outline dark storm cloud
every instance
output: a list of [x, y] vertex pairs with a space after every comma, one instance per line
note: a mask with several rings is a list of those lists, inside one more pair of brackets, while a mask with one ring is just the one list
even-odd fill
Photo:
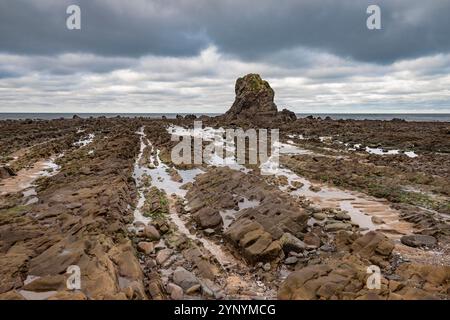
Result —
[[[178, 11], [176, 6], [172, 8], [167, 1], [82, 0], [0, 0], [0, 50], [4, 52], [26, 54], [56, 54], [68, 52], [84, 52], [102, 55], [127, 56], [135, 57], [147, 54], [169, 55], [174, 56], [196, 54], [208, 44], [200, 33], [198, 28], [194, 28], [190, 17], [184, 17], [183, 13]], [[73, 31], [66, 29], [66, 8], [72, 4], [79, 4], [81, 9], [82, 30]]]
[[[218, 1], [204, 0], [176, 0], [172, 1], [152, 0], [123, 1], [119, 0], [42, 0], [38, 1], [20, 0], [1, 0], [0, 5], [0, 50], [4, 52], [26, 54], [57, 54], [67, 52], [84, 52], [109, 56], [142, 56], [147, 54], [173, 56], [193, 56], [212, 43], [221, 51], [238, 56], [242, 59], [266, 59], [280, 51], [301, 47], [321, 50], [344, 57], [348, 57], [361, 61], [381, 63], [391, 63], [397, 60], [450, 51], [450, 20], [448, 16], [450, 9], [450, 1], [386, 0], [339, 0], [287, 0], [283, 1], [255, 0], [222, 0]], [[80, 4], [82, 11], [82, 31], [70, 31], [65, 28], [65, 9], [70, 4]], [[369, 4], [379, 4], [382, 10], [382, 30], [371, 31], [366, 28], [366, 9]], [[293, 62], [300, 57], [292, 55], [287, 58]]]

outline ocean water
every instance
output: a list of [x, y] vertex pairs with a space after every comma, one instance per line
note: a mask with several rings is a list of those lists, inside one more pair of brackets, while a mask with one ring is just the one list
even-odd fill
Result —
[[[434, 114], [368, 114], [370, 113], [364, 114], [335, 113], [329, 114], [299, 113], [296, 115], [300, 118], [309, 116], [320, 117], [323, 119], [328, 116], [335, 120], [343, 119], [366, 120], [384, 120], [388, 121], [394, 119], [402, 119], [408, 121], [429, 122], [450, 122], [450, 113]], [[72, 118], [75, 114], [82, 118], [98, 117], [102, 116], [109, 117], [115, 117], [117, 116], [134, 118], [139, 117], [153, 118], [157, 119], [162, 117], [163, 115], [170, 119], [176, 117], [177, 113], [0, 113], [0, 120], [5, 120], [9, 119], [13, 120], [24, 119], [41, 119], [46, 120], [63, 118], [68, 119]], [[203, 114], [194, 114], [198, 116], [203, 115], [214, 116], [221, 115], [218, 113], [205, 113]], [[185, 115], [188, 113], [178, 113], [181, 115]]]
[[418, 114], [414, 113], [408, 114], [396, 114], [392, 113], [380, 114], [363, 114], [359, 113], [355, 114], [345, 113], [318, 114], [308, 114], [302, 113], [296, 115], [299, 117], [305, 117], [311, 115], [315, 117], [320, 117], [323, 119], [328, 116], [335, 120], [343, 119], [364, 120], [384, 120], [389, 121], [393, 119], [402, 119], [407, 121], [428, 122], [428, 121], [433, 122], [439, 121], [440, 122], [450, 122], [450, 113]]

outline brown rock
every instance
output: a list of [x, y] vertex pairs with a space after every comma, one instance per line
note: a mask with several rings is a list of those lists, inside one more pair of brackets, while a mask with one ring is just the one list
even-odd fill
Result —
[[316, 247], [316, 248], [320, 247], [321, 243], [321, 241], [320, 237], [315, 234], [311, 232], [308, 232], [304, 237], [303, 241], [306, 245]]
[[20, 294], [16, 291], [14, 290], [13, 290], [0, 294], [0, 300], [25, 300], [25, 298]]
[[260, 115], [265, 116], [273, 116], [277, 114], [277, 107], [274, 102], [274, 92], [267, 81], [262, 80], [260, 76], [256, 74], [249, 74], [241, 78], [237, 79], [235, 87], [236, 98], [232, 106], [225, 114], [226, 118], [231, 119], [239, 117], [250, 118]]
[[151, 225], [147, 225], [144, 230], [144, 234], [148, 239], [152, 241], [159, 240], [160, 238], [160, 234], [158, 230], [153, 226]]
[[298, 252], [302, 251], [306, 249], [306, 245], [304, 242], [297, 238], [293, 235], [287, 232], [282, 235], [282, 236], [279, 240], [284, 252], [287, 253], [292, 252], [290, 251]]
[[394, 248], [394, 243], [384, 235], [382, 233], [371, 231], [361, 237], [355, 240], [351, 247], [353, 252], [357, 253], [361, 256], [368, 259], [372, 258], [374, 255], [378, 254], [385, 257], [389, 256]]
[[161, 265], [169, 259], [173, 252], [173, 250], [169, 249], [163, 249], [158, 252], [156, 256], [156, 260], [159, 265]]
[[139, 251], [144, 253], [147, 255], [154, 252], [154, 245], [152, 242], [148, 242], [142, 241], [143, 242], [139, 242], [137, 246]]
[[37, 279], [29, 283], [22, 288], [24, 290], [37, 292], [56, 291], [63, 289], [65, 289], [66, 285], [66, 277], [62, 275], [57, 275], [53, 276], [47, 276], [40, 278]]
[[47, 300], [87, 300], [87, 298], [85, 294], [79, 291], [60, 291], [48, 298]]
[[194, 220], [199, 224], [202, 229], [213, 228], [218, 226], [222, 224], [222, 218], [218, 210], [215, 210], [209, 207], [203, 207], [193, 215]]
[[183, 289], [179, 286], [175, 284], [171, 283], [170, 282], [167, 286], [167, 292], [169, 293], [172, 300], [179, 300], [183, 299], [184, 296]]

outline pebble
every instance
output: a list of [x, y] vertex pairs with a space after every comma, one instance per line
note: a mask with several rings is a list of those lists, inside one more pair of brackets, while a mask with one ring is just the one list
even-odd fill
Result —
[[323, 245], [320, 247], [320, 251], [321, 250], [325, 252], [331, 252], [335, 251], [335, 250], [334, 246], [327, 244]]
[[318, 213], [314, 213], [313, 215], [313, 219], [314, 218], [317, 220], [323, 220], [327, 218], [326, 214], [319, 212]]
[[285, 259], [284, 263], [287, 265], [296, 264], [298, 262], [298, 258], [293, 256], [290, 257], [286, 259]]
[[160, 251], [159, 251], [156, 256], [156, 262], [160, 265], [167, 261], [170, 257], [172, 254], [172, 250], [170, 249], [164, 249]]
[[204, 230], [204, 233], [207, 235], [211, 235], [215, 233], [215, 230], [211, 228], [208, 228]]

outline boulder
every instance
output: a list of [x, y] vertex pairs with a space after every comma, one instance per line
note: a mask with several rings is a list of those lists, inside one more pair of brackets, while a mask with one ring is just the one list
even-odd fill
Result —
[[289, 258], [285, 259], [284, 264], [289, 265], [296, 264], [298, 262], [298, 258], [294, 256], [290, 256], [292, 257], [287, 257]]
[[320, 247], [321, 243], [321, 241], [320, 237], [315, 234], [311, 232], [310, 232], [305, 235], [303, 240], [306, 245], [311, 246], [316, 248]]
[[274, 240], [270, 234], [264, 230], [262, 226], [257, 222], [246, 219], [244, 219], [239, 222], [234, 224], [225, 232], [225, 237], [238, 247], [248, 261], [252, 263], [260, 261], [269, 261], [275, 259], [279, 254], [281, 250], [281, 245], [279, 241]]
[[179, 286], [185, 291], [186, 291], [196, 285], [200, 284], [199, 281], [193, 273], [188, 271], [182, 267], [179, 267], [174, 271], [173, 276], [173, 282]]
[[286, 122], [295, 121], [297, 118], [295, 113], [287, 109], [283, 109], [282, 111], [277, 114], [277, 116], [281, 121]]
[[172, 300], [179, 300], [183, 299], [184, 293], [183, 294], [183, 289], [179, 286], [173, 283], [169, 283], [167, 286], [167, 292], [169, 293]]
[[335, 219], [340, 220], [351, 220], [351, 217], [346, 213], [341, 211], [339, 212], [335, 215]]
[[334, 232], [342, 230], [349, 230], [353, 227], [350, 224], [342, 222], [333, 222], [325, 225], [325, 231], [328, 232]]
[[223, 223], [222, 218], [218, 210], [214, 210], [213, 208], [209, 207], [203, 207], [193, 215], [194, 220], [197, 222], [202, 229], [205, 229], [217, 227]]
[[351, 246], [351, 251], [357, 254], [361, 257], [381, 267], [386, 267], [389, 265], [388, 261], [391, 254], [395, 246], [392, 240], [391, 240], [381, 233], [374, 231], [370, 231], [361, 237], [355, 240]]
[[154, 252], [154, 246], [152, 242], [148, 242], [142, 241], [143, 242], [139, 242], [137, 246], [138, 250], [139, 251], [148, 255], [153, 252]]
[[144, 230], [144, 234], [148, 239], [153, 241], [155, 240], [159, 240], [160, 238], [160, 234], [158, 230], [155, 227], [151, 225], [147, 225]]
[[415, 234], [413, 235], [408, 235], [402, 236], [401, 241], [402, 244], [412, 247], [425, 247], [432, 248], [436, 246], [437, 245], [437, 241], [435, 237], [428, 235]]
[[290, 251], [299, 252], [305, 250], [307, 246], [305, 243], [293, 235], [289, 233], [284, 233], [280, 239], [279, 240], [284, 252], [287, 253], [292, 252]]
[[327, 215], [325, 213], [319, 212], [315, 212], [317, 213], [313, 213], [313, 215], [312, 215], [314, 219], [319, 220], [323, 220], [327, 218]]

